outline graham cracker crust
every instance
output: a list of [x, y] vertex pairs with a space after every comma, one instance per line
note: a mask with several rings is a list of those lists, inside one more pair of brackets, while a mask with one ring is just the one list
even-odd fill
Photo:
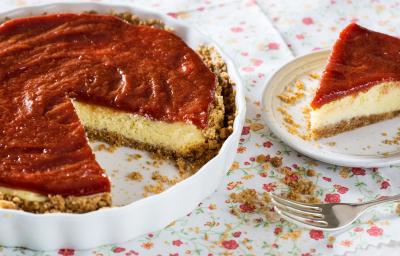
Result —
[[109, 207], [111, 204], [111, 193], [104, 193], [87, 196], [83, 196], [79, 197], [73, 196], [63, 197], [59, 195], [54, 195], [56, 196], [49, 195], [47, 200], [43, 201], [29, 201], [13, 195], [5, 194], [0, 193], [0, 209], [11, 209], [22, 210], [34, 213], [50, 213], [55, 212], [78, 213], [84, 213], [94, 211], [104, 207]]
[[380, 114], [371, 115], [367, 116], [356, 117], [348, 120], [343, 120], [335, 124], [328, 125], [314, 130], [312, 132], [315, 139], [330, 137], [343, 132], [352, 130], [361, 127], [371, 124], [379, 122], [384, 120], [391, 119], [395, 117], [400, 115], [400, 110], [396, 111]]

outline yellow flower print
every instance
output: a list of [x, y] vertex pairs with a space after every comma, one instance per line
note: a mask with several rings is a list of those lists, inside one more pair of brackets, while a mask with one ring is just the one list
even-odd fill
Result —
[[248, 149], [246, 147], [240, 146], [239, 148], [238, 146], [237, 152], [239, 153], [243, 153]]
[[253, 131], [258, 131], [264, 128], [264, 125], [260, 123], [254, 123], [250, 124], [250, 129]]
[[239, 162], [235, 161], [234, 161], [230, 168], [231, 171], [239, 168], [240, 166]]
[[299, 230], [294, 230], [292, 231], [287, 233], [281, 237], [282, 239], [286, 240], [290, 239], [289, 238], [293, 240], [297, 240], [301, 235], [301, 231]]
[[353, 243], [351, 242], [353, 241], [347, 240], [343, 240], [340, 244], [345, 247], [351, 247]]
[[154, 244], [151, 242], [145, 242], [143, 243], [142, 243], [141, 247], [146, 248], [144, 249], [149, 249], [153, 248]]
[[246, 175], [241, 178], [244, 180], [249, 180], [255, 177], [253, 176], [255, 175]]
[[343, 178], [348, 178], [350, 172], [349, 168], [343, 167], [340, 172], [340, 176]]

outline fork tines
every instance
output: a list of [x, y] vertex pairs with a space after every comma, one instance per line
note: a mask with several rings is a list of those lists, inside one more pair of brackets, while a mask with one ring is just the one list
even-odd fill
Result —
[[289, 199], [285, 199], [281, 197], [271, 193], [271, 200], [274, 205], [274, 210], [283, 217], [290, 221], [294, 222], [301, 225], [310, 227], [311, 226], [317, 228], [326, 228], [328, 225], [327, 221], [325, 221], [325, 217], [322, 212], [322, 208], [317, 205], [308, 204], [295, 201]]

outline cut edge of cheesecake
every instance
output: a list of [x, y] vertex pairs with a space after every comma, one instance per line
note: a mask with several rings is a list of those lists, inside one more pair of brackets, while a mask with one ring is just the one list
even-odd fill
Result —
[[377, 84], [366, 91], [359, 92], [353, 95], [349, 95], [323, 105], [319, 108], [315, 109], [311, 112], [311, 124], [313, 137], [317, 139], [321, 138], [330, 137], [346, 131], [348, 131], [371, 124], [385, 120], [391, 119], [400, 115], [400, 101], [398, 100], [400, 97], [400, 81], [394, 82], [384, 82]]
[[233, 120], [235, 115], [235, 96], [233, 88], [233, 84], [228, 78], [226, 65], [215, 48], [203, 45], [197, 50], [199, 55], [217, 78], [215, 91], [214, 102], [209, 110], [208, 123], [206, 127], [202, 129], [193, 124], [181, 122], [168, 122], [153, 120], [141, 115], [129, 113], [105, 107], [77, 101], [73, 101], [76, 112], [86, 131], [88, 138], [106, 142], [109, 144], [119, 146], [125, 146], [151, 152], [157, 158], [174, 160], [180, 172], [194, 172], [206, 162], [216, 155], [223, 142], [229, 135], [232, 131]]

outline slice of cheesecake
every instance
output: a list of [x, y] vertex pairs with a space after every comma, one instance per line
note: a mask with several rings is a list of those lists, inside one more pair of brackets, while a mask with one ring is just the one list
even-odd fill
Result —
[[[190, 48], [176, 35], [165, 30], [146, 26], [132, 24], [110, 15], [78, 14], [58, 14], [10, 20], [0, 26], [0, 127], [0, 208], [15, 208], [38, 213], [58, 211], [69, 212], [87, 212], [111, 205], [110, 181], [98, 164], [89, 146], [87, 137], [102, 140], [113, 144], [129, 146], [154, 152], [162, 157], [175, 160], [181, 170], [194, 169], [205, 163], [217, 153], [224, 139], [230, 134], [235, 110], [232, 86], [226, 72], [226, 67], [210, 48], [202, 47], [199, 54]], [[136, 22], [130, 16], [124, 15], [129, 22]]]
[[341, 33], [333, 48], [329, 61], [322, 76], [320, 85], [311, 104], [312, 109], [311, 116], [311, 127], [314, 138], [328, 137], [363, 126], [398, 116], [400, 112], [400, 39], [384, 34], [372, 31], [353, 23], [347, 26]]

